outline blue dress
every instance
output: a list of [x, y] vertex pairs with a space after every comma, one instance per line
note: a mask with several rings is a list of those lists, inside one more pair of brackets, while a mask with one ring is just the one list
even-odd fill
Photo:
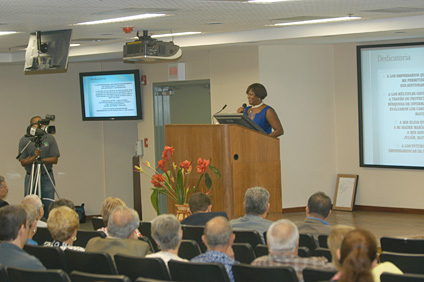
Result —
[[266, 114], [267, 110], [271, 108], [270, 106], [267, 106], [258, 113], [248, 113], [248, 112], [251, 107], [250, 105], [249, 107], [245, 108], [244, 114], [245, 113], [246, 114], [258, 125], [268, 134], [269, 134], [272, 132], [272, 128], [267, 119], [266, 118]]

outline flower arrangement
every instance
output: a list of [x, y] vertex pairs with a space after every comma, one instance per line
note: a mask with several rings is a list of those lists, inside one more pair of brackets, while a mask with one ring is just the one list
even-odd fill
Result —
[[[147, 168], [154, 173], [151, 174], [143, 169], [141, 165], [135, 166], [135, 170], [151, 177], [151, 182], [153, 185], [151, 199], [152, 204], [158, 214], [159, 214], [159, 194], [163, 194], [172, 199], [177, 204], [182, 205], [187, 204], [189, 194], [196, 191], [201, 183], [203, 177], [207, 190], [206, 194], [211, 193], [212, 180], [207, 171], [209, 169], [217, 175], [219, 180], [221, 179], [221, 173], [217, 168], [210, 165], [211, 160], [199, 158], [197, 162], [196, 171], [199, 175], [199, 178], [196, 185], [192, 187], [188, 184], [188, 177], [192, 170], [192, 164], [190, 161], [186, 160], [177, 165], [174, 163], [173, 158], [174, 148], [171, 146], [165, 146], [161, 160], [159, 160], [156, 168], [152, 167], [148, 161], [141, 163]], [[163, 173], [158, 172], [159, 168]]]

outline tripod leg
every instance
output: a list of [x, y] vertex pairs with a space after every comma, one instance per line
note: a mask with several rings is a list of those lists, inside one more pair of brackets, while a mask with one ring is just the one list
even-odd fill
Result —
[[51, 184], [53, 188], [54, 191], [60, 200], [60, 197], [56, 189], [55, 184], [46, 167], [44, 163], [42, 164], [45, 172], [48, 177]]
[[27, 188], [26, 194], [28, 195], [29, 194], [34, 194], [33, 187], [34, 189], [34, 179], [35, 167], [35, 163], [32, 163], [30, 178], [30, 180], [29, 184]]

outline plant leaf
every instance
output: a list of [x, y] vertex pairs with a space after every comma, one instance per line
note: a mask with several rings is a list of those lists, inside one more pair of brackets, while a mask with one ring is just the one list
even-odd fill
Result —
[[152, 193], [150, 199], [151, 197], [151, 201], [152, 205], [156, 211], [158, 216], [160, 212], [159, 211], [159, 193], [158, 189], [153, 189]]
[[221, 180], [221, 174], [220, 172], [216, 167], [209, 165], [209, 167], [213, 172], [214, 170], [214, 172], [218, 177], [219, 180]]
[[208, 173], [205, 173], [205, 183], [206, 185], [208, 190], [210, 190], [210, 188], [212, 185], [212, 181]]

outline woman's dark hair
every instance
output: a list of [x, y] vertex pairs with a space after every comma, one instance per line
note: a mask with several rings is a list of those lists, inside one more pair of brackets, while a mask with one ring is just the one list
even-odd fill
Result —
[[377, 249], [377, 243], [374, 235], [369, 231], [362, 229], [357, 229], [348, 233], [342, 241], [340, 262], [342, 266], [341, 271], [341, 276], [339, 280], [341, 282], [353, 282], [357, 281], [366, 282], [373, 282], [373, 278], [371, 273], [372, 263], [376, 259]]
[[262, 84], [256, 83], [249, 85], [246, 91], [246, 94], [248, 94], [250, 90], [251, 91], [258, 97], [263, 100], [266, 96], [267, 98], [267, 92], [265, 88]]

